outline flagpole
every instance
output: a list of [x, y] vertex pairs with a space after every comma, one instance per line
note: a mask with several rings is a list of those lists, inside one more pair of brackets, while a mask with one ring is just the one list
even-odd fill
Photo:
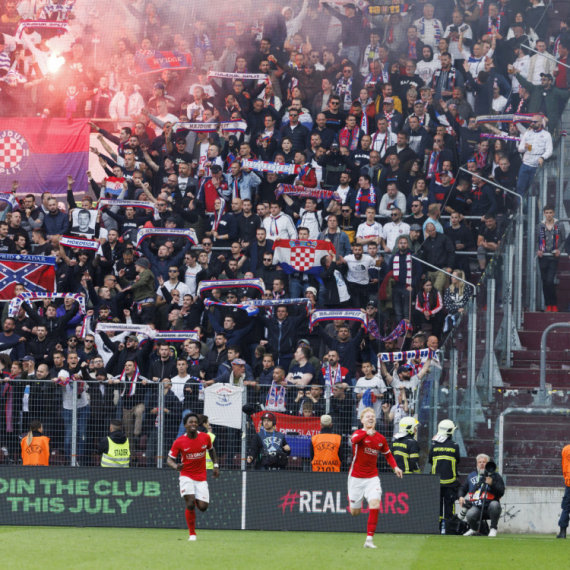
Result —
[[525, 44], [522, 47], [553, 61], [560, 65], [561, 65], [569, 69], [570, 69], [570, 65], [563, 63], [558, 60], [553, 56], [547, 53], [543, 53], [539, 52]]

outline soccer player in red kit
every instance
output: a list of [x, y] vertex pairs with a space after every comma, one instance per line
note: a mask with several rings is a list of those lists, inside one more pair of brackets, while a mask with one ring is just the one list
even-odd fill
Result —
[[[195, 413], [189, 413], [182, 419], [187, 433], [176, 439], [171, 448], [167, 462], [168, 466], [175, 470], [180, 472], [180, 491], [186, 503], [185, 516], [190, 535], [189, 540], [196, 541], [195, 522], [196, 517], [195, 506], [204, 513], [209, 505], [209, 492], [207, 480], [206, 455], [208, 451], [213, 463], [213, 474], [215, 478], [219, 477], [219, 471], [218, 458], [209, 435], [198, 431], [199, 419]], [[179, 454], [182, 458], [182, 463], [177, 465], [176, 460]]]
[[353, 456], [348, 479], [348, 493], [350, 504], [351, 515], [356, 516], [360, 514], [364, 497], [369, 505], [369, 513], [367, 529], [367, 536], [364, 546], [366, 548], [377, 548], [372, 541], [377, 525], [382, 491], [378, 474], [377, 461], [379, 452], [384, 455], [387, 461], [399, 478], [403, 478], [403, 471], [399, 469], [390, 449], [385, 437], [375, 430], [376, 418], [374, 410], [366, 407], [361, 413], [360, 418], [363, 428], [356, 431], [351, 438]]

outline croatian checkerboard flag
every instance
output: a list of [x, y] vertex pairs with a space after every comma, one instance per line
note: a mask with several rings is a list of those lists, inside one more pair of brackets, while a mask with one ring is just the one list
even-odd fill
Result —
[[336, 254], [335, 248], [332, 243], [324, 240], [276, 240], [273, 245], [274, 253], [274, 265], [280, 265], [286, 274], [291, 274], [297, 272], [305, 272], [313, 275], [319, 280], [319, 275], [322, 270], [321, 261], [324, 256]]
[[74, 191], [83, 193], [88, 191], [88, 183], [85, 173], [88, 169], [89, 139], [90, 128], [86, 120], [49, 119], [35, 118], [0, 118], [0, 189], [8, 189], [14, 179], [19, 181], [21, 191], [38, 195], [48, 191], [54, 194], [65, 194], [67, 190], [67, 175], [71, 175], [75, 180]]

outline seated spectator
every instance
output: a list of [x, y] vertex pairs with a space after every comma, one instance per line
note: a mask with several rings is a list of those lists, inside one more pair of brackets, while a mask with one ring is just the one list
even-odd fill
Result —
[[481, 272], [483, 272], [487, 265], [487, 254], [492, 254], [499, 248], [501, 234], [496, 219], [493, 215], [484, 217], [484, 226], [481, 226], [477, 240], [477, 258]]

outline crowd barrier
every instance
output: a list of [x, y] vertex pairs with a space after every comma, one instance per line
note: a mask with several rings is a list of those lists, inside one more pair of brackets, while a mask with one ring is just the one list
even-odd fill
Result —
[[[148, 528], [185, 529], [184, 503], [179, 494], [178, 474], [170, 469], [124, 469], [43, 467], [0, 467], [0, 509], [3, 515], [0, 520], [1, 525]], [[347, 496], [347, 475], [343, 473], [248, 472], [222, 471], [218, 480], [209, 476], [210, 506], [206, 513], [199, 512], [196, 519], [198, 529], [336, 532], [362, 532], [366, 521], [365, 508], [361, 517], [350, 517]], [[439, 475], [409, 475], [401, 480], [391, 473], [379, 475], [383, 491], [378, 528], [379, 533], [438, 534]]]

